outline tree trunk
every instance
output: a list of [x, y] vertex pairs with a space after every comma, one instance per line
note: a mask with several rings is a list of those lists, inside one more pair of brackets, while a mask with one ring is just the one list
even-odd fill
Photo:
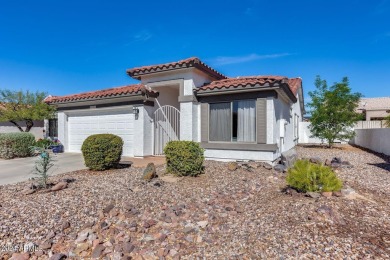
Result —
[[33, 126], [34, 124], [32, 120], [25, 120], [26, 124], [26, 128], [25, 132], [29, 132]]
[[23, 128], [16, 122], [11, 120], [12, 121], [8, 121], [13, 124], [22, 132], [24, 132]]

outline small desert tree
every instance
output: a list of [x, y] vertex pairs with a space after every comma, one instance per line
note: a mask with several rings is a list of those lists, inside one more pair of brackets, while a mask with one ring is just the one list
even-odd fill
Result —
[[[54, 107], [50, 106], [43, 101], [47, 95], [46, 93], [42, 92], [17, 91], [5, 90], [0, 90], [0, 122], [9, 122], [13, 124], [22, 132], [29, 132], [34, 124], [34, 120], [38, 120], [49, 119], [53, 117], [55, 111]], [[25, 122], [26, 126], [25, 131], [18, 122]]]
[[344, 77], [341, 82], [337, 82], [329, 88], [326, 81], [317, 76], [315, 82], [316, 90], [308, 93], [312, 101], [308, 104], [311, 114], [311, 124], [310, 129], [313, 137], [316, 137], [326, 141], [329, 147], [332, 147], [335, 140], [344, 140], [346, 141], [352, 138], [355, 134], [353, 127], [355, 123], [360, 119], [359, 115], [356, 111], [361, 95], [360, 93], [352, 93], [349, 85], [348, 78]]

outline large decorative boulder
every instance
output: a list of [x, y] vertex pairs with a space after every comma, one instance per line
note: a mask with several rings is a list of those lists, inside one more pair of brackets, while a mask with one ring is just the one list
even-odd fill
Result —
[[152, 179], [157, 177], [156, 171], [156, 167], [155, 167], [154, 163], [149, 163], [145, 169], [142, 177], [143, 179], [148, 181], [152, 180]]
[[282, 163], [283, 164], [288, 168], [292, 167], [297, 159], [298, 158], [297, 153], [295, 149], [291, 149], [287, 151], [282, 153], [281, 155], [281, 159]]
[[62, 181], [58, 183], [51, 188], [51, 191], [57, 191], [67, 188], [68, 183], [66, 182], [64, 182]]

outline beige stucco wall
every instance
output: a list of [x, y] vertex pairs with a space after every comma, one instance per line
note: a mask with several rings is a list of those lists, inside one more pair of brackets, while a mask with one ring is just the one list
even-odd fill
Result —
[[[44, 122], [42, 121], [34, 121], [34, 126], [31, 128], [30, 133], [32, 133], [36, 138], [37, 139], [44, 138]], [[15, 126], [11, 123], [7, 122], [0, 122], [0, 133], [16, 133], [21, 131]], [[20, 126], [24, 129], [25, 129], [25, 124], [22, 122], [18, 122]]]
[[366, 111], [366, 120], [369, 121], [372, 119], [370, 118], [383, 118], [389, 115], [390, 114], [385, 111], [387, 110], [372, 110], [370, 111]]
[[355, 130], [356, 134], [355, 138], [350, 142], [352, 143], [359, 146], [364, 147], [373, 151], [386, 154], [386, 155], [390, 155], [390, 128], [384, 128], [380, 129], [357, 129]]

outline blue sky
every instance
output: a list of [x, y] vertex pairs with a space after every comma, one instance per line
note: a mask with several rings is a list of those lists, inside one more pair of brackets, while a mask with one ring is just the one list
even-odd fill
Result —
[[229, 76], [260, 75], [283, 75], [291, 77], [302, 76], [305, 94], [314, 88], [313, 83], [316, 75], [320, 75], [330, 83], [340, 80], [344, 76], [349, 76], [352, 90], [361, 92], [365, 97], [390, 96], [390, 4], [390, 0], [350, 1], [317, 0], [295, 1], [205, 1], [201, 0], [193, 1], [78, 1], [0, 0], [0, 88], [48, 91], [51, 95], [61, 95], [125, 85], [138, 82], [126, 76], [125, 70], [136, 66], [163, 63], [196, 56], [219, 71]]

